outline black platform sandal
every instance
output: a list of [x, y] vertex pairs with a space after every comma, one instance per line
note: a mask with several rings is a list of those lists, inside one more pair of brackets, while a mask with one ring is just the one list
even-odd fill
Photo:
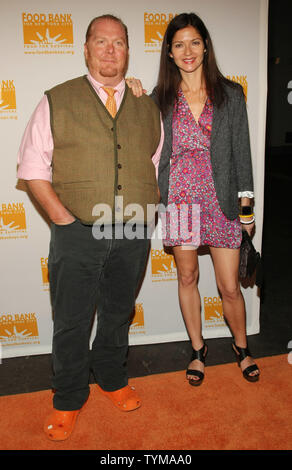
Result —
[[[190, 385], [194, 386], [198, 386], [201, 385], [204, 379], [204, 373], [198, 370], [191, 369], [187, 369], [186, 373], [187, 377], [188, 375], [192, 375], [198, 377], [198, 379], [188, 379]], [[205, 342], [200, 350], [196, 350], [192, 349], [192, 351], [191, 362], [195, 360], [198, 360], [205, 364], [205, 360], [207, 355], [208, 349], [207, 344], [206, 346]]]
[[[252, 382], [257, 382], [259, 379], [260, 372], [258, 366], [257, 367], [256, 363], [245, 368], [242, 372], [243, 376], [247, 381]], [[238, 347], [235, 343], [232, 343], [232, 348], [235, 354], [239, 368], [241, 363], [246, 357], [252, 357], [248, 348], [242, 348]], [[250, 375], [253, 371], [258, 371], [259, 373], [256, 375]]]

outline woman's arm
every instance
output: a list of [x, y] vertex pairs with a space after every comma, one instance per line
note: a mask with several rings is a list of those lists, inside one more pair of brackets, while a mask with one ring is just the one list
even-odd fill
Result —
[[245, 99], [242, 87], [238, 85], [234, 91], [234, 96], [232, 100], [233, 107], [232, 114], [232, 147], [236, 173], [238, 192], [253, 192], [254, 188], [253, 183], [252, 162], [251, 155], [248, 119]]
[[[232, 124], [233, 128], [232, 138], [233, 152], [235, 164], [237, 183], [239, 193], [249, 193], [253, 196], [253, 179], [252, 166], [248, 120], [245, 98], [242, 87], [237, 86], [236, 91], [237, 98], [234, 102], [233, 120]], [[242, 224], [242, 228], [248, 232], [250, 236], [254, 230], [255, 222], [254, 224], [253, 197], [240, 197], [240, 220]]]
[[240, 201], [240, 213], [239, 215], [242, 228], [242, 229], [247, 231], [250, 237], [252, 235], [255, 225], [255, 218], [253, 208], [253, 203], [252, 205], [253, 200], [252, 198], [242, 197]]

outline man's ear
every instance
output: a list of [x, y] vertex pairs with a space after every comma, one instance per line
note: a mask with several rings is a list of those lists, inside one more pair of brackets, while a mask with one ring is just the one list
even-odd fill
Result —
[[85, 42], [84, 47], [84, 57], [86, 66], [88, 69], [88, 61], [87, 63], [88, 53], [87, 45]]

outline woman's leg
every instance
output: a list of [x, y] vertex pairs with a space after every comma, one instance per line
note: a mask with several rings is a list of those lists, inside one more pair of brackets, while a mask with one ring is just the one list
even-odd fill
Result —
[[[203, 344], [202, 333], [201, 310], [201, 303], [198, 288], [198, 279], [199, 271], [197, 250], [186, 247], [177, 246], [173, 248], [173, 251], [177, 268], [178, 282], [178, 292], [180, 305], [188, 333], [190, 337], [193, 349], [198, 350], [202, 348]], [[196, 359], [189, 364], [188, 368], [204, 371], [204, 364]], [[193, 375], [188, 377], [196, 380], [196, 376]]]
[[[220, 290], [222, 301], [224, 315], [226, 319], [234, 337], [235, 343], [238, 347], [245, 348], [247, 347], [246, 327], [246, 316], [244, 300], [240, 288], [238, 273], [239, 267], [239, 249], [220, 248], [210, 247], [210, 250], [213, 261], [218, 289]], [[255, 363], [251, 357], [246, 357], [241, 363], [242, 370]], [[258, 373], [257, 371], [250, 373], [254, 375]]]

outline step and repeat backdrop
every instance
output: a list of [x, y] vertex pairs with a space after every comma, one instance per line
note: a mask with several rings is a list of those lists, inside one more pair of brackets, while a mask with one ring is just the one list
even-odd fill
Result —
[[[0, 136], [1, 140], [0, 235], [1, 274], [0, 323], [0, 348], [2, 357], [11, 357], [51, 353], [53, 314], [50, 301], [47, 261], [50, 237], [49, 221], [26, 191], [25, 183], [16, 179], [17, 155], [22, 136], [30, 116], [46, 90], [57, 84], [87, 72], [83, 54], [86, 29], [91, 19], [101, 14], [108, 13], [121, 17], [129, 28], [130, 60], [127, 76], [139, 77], [149, 93], [156, 84], [162, 38], [168, 23], [176, 14], [193, 11], [201, 17], [211, 33], [219, 66], [224, 75], [243, 85], [246, 97], [249, 120], [254, 173], [257, 228], [253, 243], [260, 252], [262, 230], [266, 104], [267, 82], [266, 78], [267, 52], [268, 0], [184, 0], [180, 2], [169, 0], [146, 1], [123, 0], [110, 0], [106, 6], [94, 0], [85, 0], [81, 3], [67, 0], [52, 0], [48, 2], [36, 0], [14, 0], [2, 5], [0, 19]], [[130, 329], [130, 345], [147, 344], [184, 340], [188, 338], [178, 302], [176, 266], [173, 257], [164, 251], [160, 235], [160, 223], [153, 235], [145, 277], [137, 298], [135, 312]], [[203, 332], [205, 338], [231, 336], [223, 318], [222, 303], [217, 289], [210, 255], [204, 251], [200, 255], [200, 289], [202, 308]], [[246, 304], [248, 334], [259, 333], [259, 296], [256, 287], [242, 287]]]

